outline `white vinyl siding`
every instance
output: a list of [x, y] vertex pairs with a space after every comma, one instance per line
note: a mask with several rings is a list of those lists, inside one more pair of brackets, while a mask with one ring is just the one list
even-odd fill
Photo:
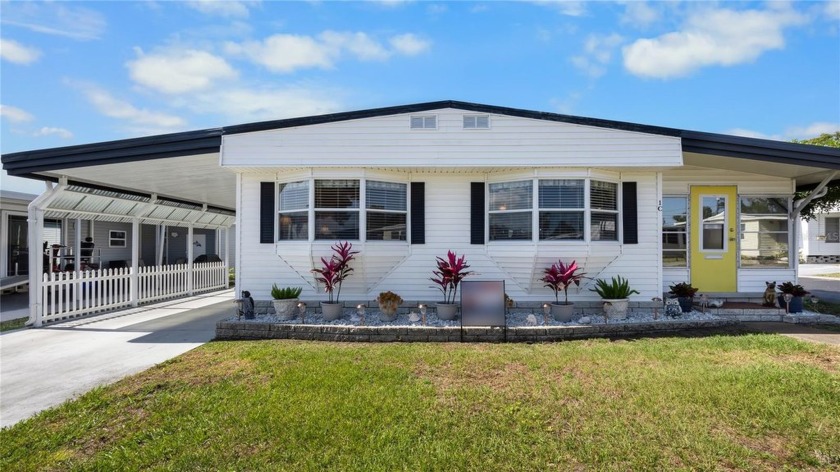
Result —
[[471, 167], [496, 168], [512, 167], [521, 168], [575, 168], [581, 165], [602, 168], [649, 168], [653, 166], [681, 166], [683, 161], [680, 138], [575, 124], [491, 114], [492, 131], [480, 132], [463, 129], [464, 110], [440, 109], [428, 114], [436, 117], [437, 132], [421, 132], [408, 126], [412, 114], [386, 116], [229, 135], [223, 136], [221, 166], [239, 169], [265, 169], [268, 174], [284, 168], [318, 168], [347, 165], [359, 168], [424, 168], [428, 169], [461, 168], [468, 172]]
[[[354, 241], [352, 247], [361, 251], [353, 265], [354, 271], [342, 290], [341, 301], [373, 300], [379, 292], [391, 290], [410, 301], [434, 301], [441, 297], [429, 281], [436, 256], [444, 256], [449, 249], [466, 257], [476, 280], [506, 280], [506, 293], [519, 302], [545, 302], [554, 298], [539, 280], [545, 267], [560, 258], [566, 261], [576, 260], [591, 278], [621, 275], [630, 279], [633, 287], [642, 293], [632, 300], [646, 301], [662, 292], [658, 264], [660, 255], [657, 204], [656, 174], [644, 172], [621, 174], [628, 180], [638, 182], [639, 226], [639, 244], [589, 244], [584, 241], [507, 242], [483, 245], [470, 245], [470, 182], [486, 181], [490, 174], [480, 173], [443, 174], [432, 172], [414, 172], [400, 177], [425, 184], [426, 244], [410, 246], [406, 243], [383, 244], [378, 241]], [[272, 283], [304, 287], [303, 299], [308, 301], [324, 299], [323, 288], [316, 285], [310, 271], [320, 258], [329, 256], [331, 241], [279, 241], [275, 244], [259, 244], [257, 230], [259, 223], [259, 186], [261, 181], [273, 180], [277, 174], [242, 174], [243, 181], [238, 214], [243, 230], [237, 283], [239, 288], [249, 290], [256, 299], [268, 299]], [[589, 290], [593, 282], [588, 280], [570, 294], [571, 300], [596, 301], [599, 297]], [[368, 179], [386, 182], [398, 176], [399, 172], [369, 172]], [[324, 171], [347, 179], [354, 172]], [[527, 180], [512, 175], [510, 181]], [[289, 181], [302, 180], [291, 175]], [[495, 172], [492, 178], [501, 178]]]

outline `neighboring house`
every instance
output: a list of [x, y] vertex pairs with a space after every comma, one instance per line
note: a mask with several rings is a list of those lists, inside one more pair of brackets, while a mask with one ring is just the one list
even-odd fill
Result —
[[801, 258], [809, 263], [840, 263], [840, 205], [836, 205], [830, 212], [817, 214], [815, 218], [809, 221], [801, 220]]
[[824, 185], [840, 176], [840, 150], [836, 149], [450, 101], [445, 101], [267, 122], [3, 156], [4, 167], [13, 175], [91, 183], [170, 196], [205, 205], [236, 210], [237, 291], [249, 290], [255, 298], [268, 298], [272, 284], [304, 287], [303, 299], [325, 299], [311, 271], [336, 241], [350, 240], [360, 253], [342, 290], [342, 300], [372, 300], [381, 291], [392, 290], [408, 300], [434, 301], [440, 297], [430, 280], [436, 259], [451, 250], [466, 256], [476, 279], [505, 280], [507, 293], [517, 301], [546, 302], [553, 296], [539, 280], [545, 267], [559, 259], [578, 262], [590, 278], [569, 296], [576, 300], [596, 300], [591, 279], [623, 275], [640, 293], [638, 301], [649, 301], [675, 282], [688, 281], [706, 293], [737, 294], [763, 292], [766, 280], [796, 280], [796, 209], [790, 199], [797, 187]]

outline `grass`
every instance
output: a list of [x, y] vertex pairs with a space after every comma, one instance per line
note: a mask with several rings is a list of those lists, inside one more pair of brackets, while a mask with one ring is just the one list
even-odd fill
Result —
[[23, 318], [18, 318], [1, 322], [0, 323], [0, 332], [8, 331], [16, 329], [19, 329], [24, 327], [28, 317], [21, 317]]
[[840, 278], [840, 273], [826, 273], [824, 274], [819, 274], [816, 276], [820, 277], [835, 278]]
[[810, 301], [810, 299], [806, 298], [804, 300], [805, 305], [803, 306], [808, 310], [817, 312], [823, 314], [830, 314], [836, 316], [840, 316], [840, 303], [829, 302], [822, 300], [818, 301], [816, 304]]
[[149, 370], [88, 394], [0, 432], [0, 470], [339, 470], [343, 471], [438, 470], [704, 470], [838, 470], [840, 461], [840, 349], [774, 335], [742, 334], [693, 338], [666, 337], [625, 341], [593, 340], [546, 344], [345, 344], [285, 341], [213, 342]]

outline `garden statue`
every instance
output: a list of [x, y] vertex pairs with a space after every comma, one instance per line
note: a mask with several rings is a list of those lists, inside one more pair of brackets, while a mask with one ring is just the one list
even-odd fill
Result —
[[677, 299], [673, 298], [668, 298], [665, 303], [665, 315], [671, 317], [676, 317], [682, 315], [682, 310]]
[[255, 314], [254, 301], [249, 291], [242, 290], [242, 298], [234, 301], [238, 304], [237, 317], [243, 317], [246, 319], [255, 319]]

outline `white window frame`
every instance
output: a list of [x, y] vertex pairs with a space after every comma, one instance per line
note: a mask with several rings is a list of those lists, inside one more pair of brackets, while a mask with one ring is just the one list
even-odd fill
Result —
[[[409, 128], [412, 130], [438, 130], [438, 115], [430, 114], [432, 115], [411, 115], [409, 122]], [[415, 120], [422, 120], [422, 127], [415, 127], [414, 124]], [[434, 126], [428, 126], [430, 120]]]
[[[686, 216], [685, 227], [682, 233], [684, 233], [685, 240], [686, 266], [663, 266], [664, 269], [689, 269], [691, 262], [691, 199], [689, 194], [671, 194], [671, 195], [662, 195], [663, 200], [670, 198], [679, 198], [685, 201]], [[675, 231], [665, 231], [663, 225], [660, 238], [666, 234], [681, 234], [681, 232]], [[666, 249], [662, 247], [661, 252], [661, 256], [664, 262], [664, 256], [666, 251], [674, 252], [678, 252], [678, 250], [672, 249]]]
[[[109, 230], [109, 248], [123, 248], [127, 247], [127, 230]], [[122, 238], [117, 234], [115, 237], [115, 233], [122, 233]], [[121, 241], [121, 244], [114, 244], [119, 241]]]
[[[485, 243], [494, 244], [513, 244], [520, 243], [553, 245], [554, 244], [563, 244], [568, 245], [584, 243], [588, 244], [607, 245], [623, 244], [623, 221], [621, 216], [623, 212], [623, 202], [620, 188], [621, 182], [613, 179], [588, 176], [550, 176], [546, 175], [532, 178], [523, 178], [488, 182], [485, 186]], [[617, 210], [596, 210], [595, 213], [609, 213], [616, 214], [617, 226], [615, 240], [591, 240], [591, 218], [592, 214], [590, 192], [592, 180], [616, 184], [616, 202]], [[583, 208], [541, 208], [539, 204], [539, 185], [541, 180], [575, 180], [583, 182], [583, 194], [584, 204]], [[539, 217], [541, 211], [579, 213], [583, 215], [583, 239], [540, 239]], [[533, 196], [531, 209], [507, 210], [490, 210], [490, 184], [521, 182], [531, 180]], [[495, 214], [521, 212], [532, 212], [531, 224], [532, 222], [531, 239], [509, 240], [502, 239], [490, 240], [490, 215]]]
[[[745, 223], [741, 221], [744, 214], [741, 209], [741, 198], [785, 199], [788, 209], [792, 208], [792, 201], [790, 197], [776, 194], [744, 195], [736, 195], [737, 203], [737, 225], [739, 234], [737, 240], [740, 242], [745, 239], [745, 234], [753, 234], [760, 235], [762, 231], [745, 231]], [[786, 214], [788, 224], [787, 235], [788, 259], [788, 268], [791, 268], [793, 264], [793, 258], [797, 257], [794, 250], [793, 240], [794, 232], [793, 226], [796, 222], [791, 222], [789, 216]], [[736, 247], [737, 253], [737, 263], [739, 269], [750, 270], [764, 270], [783, 269], [783, 266], [742, 266], [741, 254], [743, 249], [740, 244]], [[766, 233], [776, 234], [783, 233], [779, 231], [767, 231]]]
[[[411, 202], [410, 182], [376, 177], [372, 178], [362, 177], [334, 176], [325, 175], [321, 176], [314, 176], [290, 178], [275, 182], [275, 200], [277, 207], [274, 224], [275, 232], [275, 244], [314, 243], [330, 241], [327, 239], [317, 239], [315, 233], [316, 229], [315, 218], [316, 211], [358, 212], [359, 232], [359, 239], [348, 239], [355, 242], [395, 244], [399, 243], [410, 244], [411, 226], [410, 214]], [[307, 212], [308, 239], [279, 239], [279, 218], [281, 212], [279, 208], [279, 188], [282, 183], [306, 182], [308, 186], [308, 207], [304, 210], [295, 210], [290, 212]], [[359, 182], [359, 208], [315, 208], [315, 188], [318, 180], [354, 180]], [[380, 182], [399, 184], [405, 186], [406, 198], [406, 210], [403, 212], [395, 210], [367, 210], [367, 184], [368, 180]], [[406, 222], [405, 239], [379, 240], [367, 240], [367, 211], [382, 213], [401, 213], [406, 215]]]
[[[698, 200], [699, 206], [697, 214], [698, 216], [699, 252], [709, 254], [724, 254], [728, 252], [729, 248], [728, 240], [730, 211], [732, 211], [732, 203], [728, 195], [724, 194], [700, 194]], [[703, 211], [703, 199], [707, 197], [718, 198], [724, 198], [724, 210], [723, 222], [722, 249], [706, 249], [705, 245]]]
[[[489, 130], [491, 127], [491, 120], [489, 114], [465, 114], [462, 118], [463, 121], [462, 124], [464, 130]], [[486, 118], [487, 122], [487, 125], [482, 127], [478, 126], [479, 122], [479, 118]], [[472, 125], [468, 125], [468, 120], [472, 120]]]

